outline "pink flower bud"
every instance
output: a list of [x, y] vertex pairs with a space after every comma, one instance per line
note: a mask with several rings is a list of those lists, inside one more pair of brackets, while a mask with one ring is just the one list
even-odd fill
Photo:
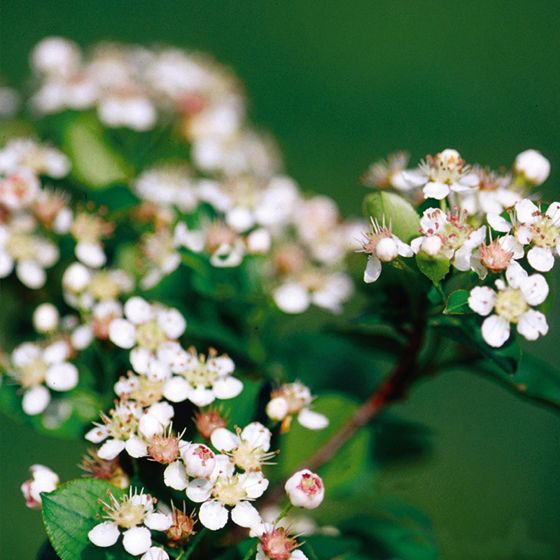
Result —
[[322, 479], [316, 474], [307, 469], [305, 469], [297, 472], [288, 479], [285, 485], [285, 489], [292, 505], [309, 509], [315, 509], [322, 503], [324, 496], [324, 487]]

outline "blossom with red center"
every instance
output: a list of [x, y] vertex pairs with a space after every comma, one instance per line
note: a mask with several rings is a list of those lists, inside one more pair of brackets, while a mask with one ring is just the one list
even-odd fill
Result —
[[304, 469], [297, 472], [288, 479], [285, 485], [285, 489], [292, 505], [309, 509], [315, 509], [322, 503], [324, 496], [324, 485], [322, 480], [318, 475], [307, 469]]

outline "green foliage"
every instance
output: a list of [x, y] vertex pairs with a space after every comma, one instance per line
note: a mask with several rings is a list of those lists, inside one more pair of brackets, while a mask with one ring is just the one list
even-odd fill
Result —
[[421, 252], [416, 255], [416, 263], [420, 271], [431, 280], [434, 285], [438, 285], [443, 280], [450, 270], [450, 259], [441, 256], [433, 257]]
[[403, 198], [395, 193], [385, 192], [376, 192], [367, 196], [364, 201], [364, 214], [368, 217], [374, 218], [380, 224], [384, 223], [392, 228], [392, 232], [404, 242], [409, 243], [411, 239], [419, 236], [419, 218], [417, 213], [413, 206]]
[[[294, 420], [290, 432], [284, 436], [281, 454], [279, 459], [282, 476], [289, 476], [309, 459], [351, 418], [357, 408], [357, 404], [352, 400], [340, 394], [321, 395], [314, 405], [313, 409], [328, 416], [330, 423], [327, 429], [316, 431], [311, 431], [302, 427]], [[364, 481], [370, 476], [375, 467], [372, 458], [372, 433], [366, 429], [362, 429], [337, 452], [336, 461], [330, 461], [319, 471], [325, 483], [329, 496], [334, 497], [359, 488]]]
[[122, 495], [122, 491], [103, 481], [91, 479], [79, 479], [64, 484], [54, 491], [48, 494], [42, 494], [42, 515], [47, 534], [53, 547], [62, 560], [76, 560], [80, 558], [91, 560], [127, 560], [133, 557], [125, 552], [120, 543], [106, 549], [96, 547], [90, 543], [87, 536], [89, 531], [101, 521], [95, 516], [102, 513], [102, 508], [97, 499], [105, 499], [108, 489], [117, 497]]
[[445, 314], [454, 315], [458, 315], [470, 312], [468, 305], [469, 291], [461, 289], [453, 292], [449, 295], [444, 312]]
[[77, 180], [94, 189], [103, 189], [114, 183], [125, 180], [128, 175], [128, 170], [126, 165], [119, 154], [111, 149], [103, 137], [103, 129], [97, 120], [86, 115], [81, 115], [71, 120], [65, 130], [64, 148], [72, 162], [72, 172]]

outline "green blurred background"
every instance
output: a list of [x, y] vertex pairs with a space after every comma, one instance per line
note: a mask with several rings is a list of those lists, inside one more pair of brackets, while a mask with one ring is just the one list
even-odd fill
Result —
[[[48, 34], [66, 35], [84, 45], [104, 38], [144, 43], [162, 42], [208, 51], [235, 70], [247, 86], [253, 120], [276, 136], [285, 156], [287, 169], [305, 189], [331, 193], [347, 213], [357, 213], [364, 190], [356, 180], [371, 160], [401, 147], [410, 150], [414, 159], [448, 146], [458, 148], [468, 160], [494, 165], [509, 164], [518, 152], [529, 147], [540, 149], [552, 160], [554, 170], [547, 195], [552, 197], [560, 176], [560, 5], [557, 0], [509, 1], [293, 1], [271, 2], [109, 1], [79, 2], [4, 0], [0, 2], [0, 73], [13, 85], [22, 85], [27, 72], [27, 56], [34, 43]], [[400, 495], [431, 517], [444, 559], [471, 560], [530, 559], [551, 560], [560, 558], [560, 415], [522, 401], [472, 373], [453, 372], [418, 386], [406, 403], [394, 408], [400, 418], [429, 426], [433, 453], [419, 462], [395, 464], [380, 477], [382, 492]], [[66, 477], [74, 476], [83, 445], [44, 439], [4, 418], [0, 432], [1, 471], [0, 558], [31, 560], [43, 538], [39, 513], [26, 510], [19, 494], [19, 484], [26, 476], [25, 468], [36, 461], [47, 464]], [[553, 307], [550, 335], [530, 348], [554, 364], [560, 359], [558, 304]]]

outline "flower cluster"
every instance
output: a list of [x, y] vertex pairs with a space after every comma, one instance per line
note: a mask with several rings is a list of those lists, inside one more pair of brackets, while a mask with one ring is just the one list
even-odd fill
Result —
[[[388, 161], [374, 164], [365, 176], [365, 184], [382, 189], [391, 189], [408, 198], [421, 212], [418, 223], [418, 235], [404, 242], [393, 233], [392, 227], [400, 224], [380, 223], [373, 217], [371, 231], [367, 233], [360, 249], [369, 256], [363, 280], [368, 283], [376, 281], [381, 274], [381, 265], [415, 256], [421, 270], [423, 263], [439, 264], [458, 272], [475, 272], [479, 284], [471, 290], [467, 305], [477, 314], [487, 316], [482, 325], [482, 336], [490, 346], [501, 347], [510, 337], [511, 325], [515, 325], [518, 333], [528, 340], [534, 340], [549, 331], [545, 315], [532, 307], [541, 305], [548, 296], [548, 283], [542, 274], [528, 274], [526, 268], [546, 273], [552, 269], [560, 248], [560, 203], [554, 202], [545, 209], [535, 196], [534, 189], [548, 178], [550, 167], [549, 161], [536, 150], [528, 150], [518, 155], [510, 172], [499, 172], [476, 165], [468, 165], [456, 150], [446, 149], [434, 156], [429, 156], [415, 169], [405, 169], [409, 159], [400, 154], [391, 156]], [[430, 205], [435, 198], [437, 206]]]

